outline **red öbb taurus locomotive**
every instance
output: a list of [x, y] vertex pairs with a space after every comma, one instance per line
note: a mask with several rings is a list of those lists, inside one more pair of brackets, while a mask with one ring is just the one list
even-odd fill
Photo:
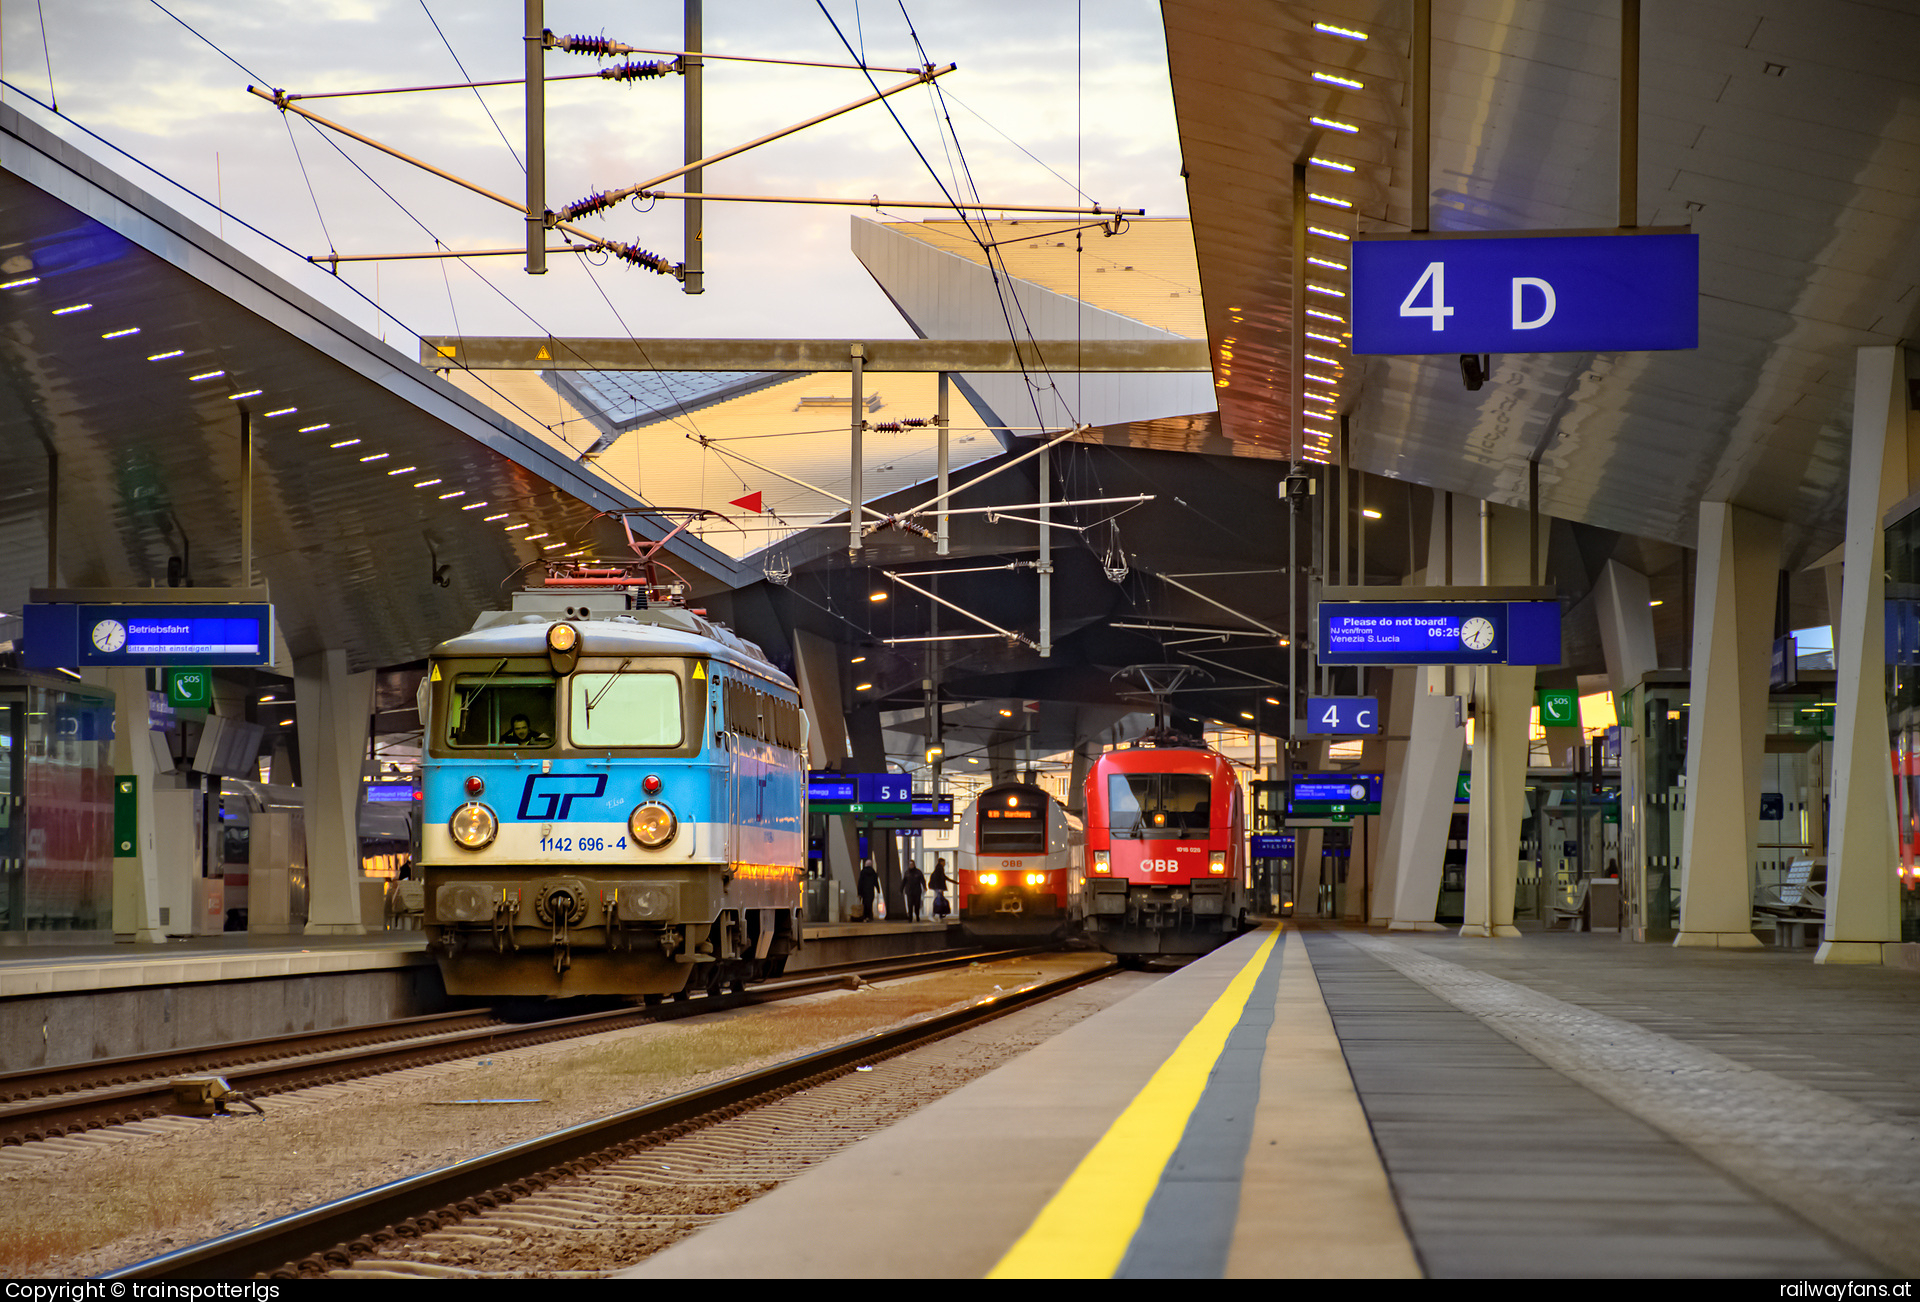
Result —
[[1087, 781], [1085, 930], [1090, 940], [1124, 959], [1204, 954], [1245, 929], [1248, 900], [1244, 800], [1231, 763], [1222, 755], [1190, 739], [1161, 730], [1126, 749], [1106, 752], [1095, 761]]

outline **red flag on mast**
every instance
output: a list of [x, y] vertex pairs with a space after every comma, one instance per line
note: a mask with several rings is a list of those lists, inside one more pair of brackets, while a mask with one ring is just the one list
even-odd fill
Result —
[[756, 491], [741, 498], [733, 499], [729, 504], [741, 507], [755, 513], [763, 513], [763, 491]]

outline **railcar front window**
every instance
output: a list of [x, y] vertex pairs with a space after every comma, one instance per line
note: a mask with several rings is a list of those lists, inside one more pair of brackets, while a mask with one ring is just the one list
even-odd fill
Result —
[[653, 671], [621, 673], [576, 673], [570, 684], [569, 741], [576, 748], [671, 748], [681, 746], [684, 728], [680, 676], [670, 672]]
[[516, 670], [503, 663], [476, 671], [455, 674], [445, 722], [446, 742], [450, 747], [501, 750], [539, 750], [552, 748], [557, 694], [555, 676], [551, 673]]
[[1112, 834], [1147, 838], [1207, 835], [1211, 819], [1211, 778], [1197, 774], [1153, 774], [1131, 773], [1108, 775], [1109, 830]]
[[1043, 854], [1047, 849], [1044, 811], [1030, 808], [983, 808], [978, 823], [979, 852], [985, 854]]

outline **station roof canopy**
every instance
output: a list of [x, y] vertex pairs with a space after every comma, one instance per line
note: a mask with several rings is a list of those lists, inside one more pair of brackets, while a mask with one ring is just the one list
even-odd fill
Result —
[[[1689, 352], [1493, 356], [1491, 382], [1467, 392], [1455, 356], [1345, 358], [1338, 406], [1350, 415], [1353, 465], [1495, 502], [1525, 503], [1529, 462], [1538, 461], [1543, 514], [1691, 547], [1701, 501], [1727, 501], [1786, 523], [1786, 564], [1809, 563], [1836, 545], [1842, 532], [1855, 348], [1911, 342], [1920, 318], [1920, 10], [1843, 0], [1748, 0], [1646, 7], [1639, 48], [1638, 203], [1621, 223], [1617, 156], [1622, 4], [1431, 5], [1431, 229], [1474, 232], [1688, 225], [1701, 241], [1700, 348]], [[1300, 295], [1293, 274], [1294, 168], [1306, 171], [1308, 226], [1337, 236], [1410, 230], [1412, 155], [1409, 0], [1321, 0], [1250, 7], [1233, 0], [1164, 0], [1167, 46], [1225, 435], [1294, 451], [1290, 338], [1295, 312], [1314, 306], [1345, 316], [1342, 298]], [[1312, 234], [1308, 254], [1344, 265], [1347, 239]], [[1342, 272], [1316, 267], [1313, 282], [1344, 291]]]

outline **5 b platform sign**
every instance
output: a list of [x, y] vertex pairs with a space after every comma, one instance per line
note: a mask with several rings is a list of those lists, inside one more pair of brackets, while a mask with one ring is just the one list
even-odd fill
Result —
[[1698, 237], [1678, 230], [1619, 234], [1444, 233], [1412, 238], [1358, 238], [1352, 246], [1352, 353], [1396, 355], [1690, 350], [1698, 346]]

